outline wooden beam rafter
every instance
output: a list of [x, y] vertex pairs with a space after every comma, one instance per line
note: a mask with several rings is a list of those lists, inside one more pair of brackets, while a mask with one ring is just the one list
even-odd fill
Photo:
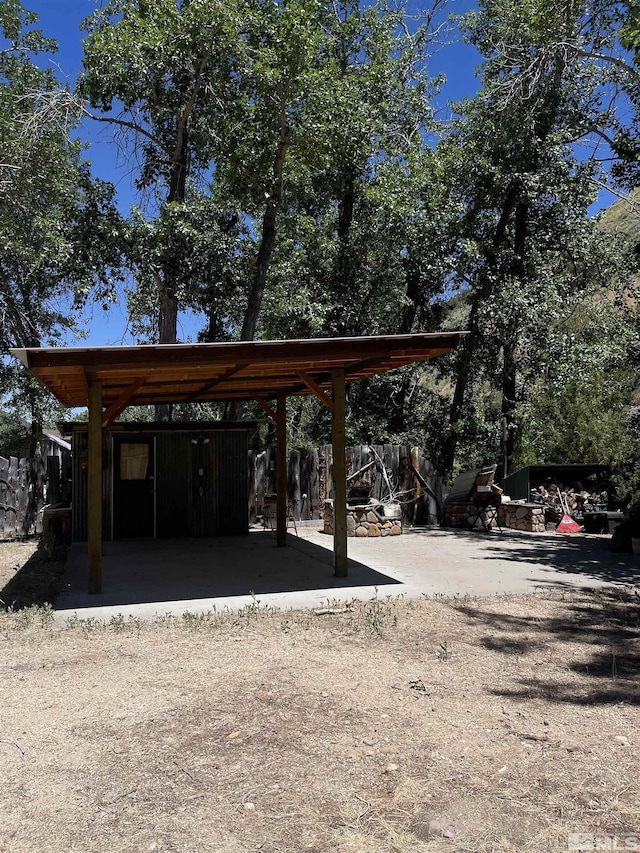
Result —
[[204, 385], [187, 399], [187, 403], [193, 402], [201, 396], [205, 394], [212, 389], [223, 382], [249, 366], [251, 362], [241, 362], [229, 368], [225, 371], [217, 378], [208, 382]]
[[272, 409], [264, 399], [260, 395], [255, 395], [254, 399], [267, 415], [272, 419], [277, 422], [277, 412]]
[[345, 366], [345, 376], [349, 376], [362, 370], [367, 370], [373, 367], [379, 366], [384, 360], [377, 356], [359, 360], [351, 363]]
[[[379, 356], [363, 359], [353, 362], [345, 367], [345, 377], [347, 378], [364, 370], [367, 374], [373, 368], [380, 367], [381, 372], [390, 368], [383, 366], [384, 359]], [[332, 374], [331, 370], [327, 370], [320, 375], [316, 377], [316, 384], [320, 386], [324, 384], [329, 384], [332, 380]], [[315, 393], [305, 381], [304, 385], [291, 386], [287, 392], [290, 396], [298, 395], [307, 387]], [[373, 373], [379, 372], [374, 369]], [[297, 374], [300, 375], [300, 370]]]
[[315, 395], [323, 404], [333, 411], [334, 409], [334, 401], [330, 398], [316, 381], [304, 370], [298, 370], [297, 374], [303, 382]]
[[105, 428], [130, 404], [137, 391], [146, 383], [147, 376], [137, 378], [113, 401], [103, 413], [102, 418], [102, 427]]
[[30, 369], [37, 368], [99, 365], [103, 368], [109, 365], [139, 371], [147, 366], [153, 368], [170, 360], [178, 361], [183, 365], [234, 364], [244, 361], [252, 361], [288, 364], [326, 358], [337, 361], [376, 356], [386, 358], [393, 354], [418, 355], [428, 349], [435, 355], [438, 350], [450, 351], [456, 347], [460, 335], [466, 333], [457, 331], [389, 336], [374, 336], [286, 341], [229, 342], [206, 344], [186, 344], [85, 348], [38, 348], [14, 349], [13, 353]]
[[146, 384], [135, 394], [135, 403], [145, 404], [212, 400], [254, 399], [255, 394], [270, 400], [283, 391], [287, 396], [315, 394], [329, 408], [333, 407], [332, 376], [334, 369], [343, 369], [347, 383], [415, 362], [424, 361], [455, 349], [465, 331], [391, 336], [274, 341], [229, 342], [206, 344], [151, 345], [139, 347], [39, 348], [11, 350], [66, 406], [86, 406], [90, 381], [101, 381], [103, 388], [103, 408], [108, 408], [141, 376], [147, 376]]

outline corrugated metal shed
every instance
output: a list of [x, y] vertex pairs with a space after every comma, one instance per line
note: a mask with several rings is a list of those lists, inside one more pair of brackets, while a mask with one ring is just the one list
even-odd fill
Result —
[[[210, 422], [205, 424], [117, 424], [104, 432], [104, 512], [103, 523], [105, 539], [153, 535], [158, 538], [203, 537], [248, 533], [248, 434], [256, 425], [252, 421], [235, 424]], [[72, 529], [74, 541], [87, 541], [87, 428], [85, 424], [69, 425], [72, 429], [73, 465], [73, 510]], [[150, 456], [143, 485], [119, 481], [119, 444], [131, 442], [148, 443]], [[130, 504], [118, 508], [118, 501], [127, 500], [127, 490], [136, 486]], [[117, 519], [124, 517], [127, 522], [125, 535]], [[153, 526], [149, 527], [147, 509], [153, 513]], [[141, 503], [148, 493], [150, 503], [147, 508]], [[136, 513], [141, 521], [136, 530]]]

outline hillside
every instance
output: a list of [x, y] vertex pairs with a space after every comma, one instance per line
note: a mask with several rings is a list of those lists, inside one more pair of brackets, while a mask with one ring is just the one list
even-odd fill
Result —
[[598, 215], [598, 221], [601, 228], [606, 231], [622, 233], [628, 236], [636, 243], [640, 243], [640, 187], [630, 193], [627, 198], [618, 200]]

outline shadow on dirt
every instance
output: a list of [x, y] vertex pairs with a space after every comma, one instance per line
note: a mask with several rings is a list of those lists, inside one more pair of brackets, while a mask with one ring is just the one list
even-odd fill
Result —
[[550, 702], [583, 705], [614, 703], [640, 704], [640, 590], [601, 589], [568, 596], [559, 615], [551, 617], [539, 617], [533, 606], [530, 614], [521, 616], [482, 608], [463, 603], [453, 605], [455, 609], [476, 624], [483, 623], [489, 631], [480, 641], [484, 648], [501, 655], [525, 656], [548, 649], [549, 659], [553, 660], [554, 647], [561, 643], [561, 654], [575, 656], [566, 662], [567, 672], [575, 674], [579, 679], [558, 680], [545, 675], [550, 668], [540, 661], [540, 676], [535, 679], [517, 679], [516, 689], [493, 687], [490, 692], [498, 696], [525, 699], [539, 698]]
[[60, 581], [64, 570], [67, 548], [56, 544], [53, 548], [50, 542], [42, 537], [38, 549], [5, 585], [0, 591], [0, 609], [15, 611], [34, 606], [41, 606], [54, 603], [57, 597]]

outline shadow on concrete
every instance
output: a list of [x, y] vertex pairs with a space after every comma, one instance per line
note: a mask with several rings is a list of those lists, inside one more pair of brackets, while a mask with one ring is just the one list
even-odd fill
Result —
[[607, 588], [585, 592], [567, 599], [562, 615], [542, 619], [533, 608], [530, 615], [514, 615], [510, 613], [490, 611], [466, 603], [454, 604], [456, 610], [477, 624], [482, 622], [489, 631], [480, 641], [484, 647], [499, 654], [524, 656], [551, 647], [551, 643], [564, 642], [579, 644], [562, 648], [575, 650], [576, 658], [566, 662], [567, 670], [581, 677], [579, 681], [560, 681], [545, 677], [546, 669], [542, 666], [537, 679], [520, 679], [516, 688], [505, 689], [491, 688], [490, 692], [497, 696], [522, 699], [541, 698], [553, 703], [581, 705], [623, 703], [640, 705], [640, 658], [637, 653], [637, 645], [640, 638], [640, 592]]
[[287, 547], [277, 548], [273, 533], [258, 531], [245, 536], [210, 539], [187, 539], [129, 540], [105, 543], [103, 559], [103, 592], [89, 596], [87, 590], [88, 569], [85, 543], [73, 543], [56, 604], [56, 610], [230, 597], [252, 594], [262, 594], [394, 585], [400, 582], [357, 561], [349, 559], [348, 578], [338, 578], [333, 575], [332, 551], [291, 535], [287, 535]]
[[[520, 536], [504, 532], [500, 534], [491, 534], [487, 538], [497, 540], [495, 545], [488, 545], [483, 553], [483, 559], [488, 560], [514, 561], [526, 565], [547, 566], [548, 570], [610, 583], [634, 585], [640, 584], [640, 561], [630, 552], [616, 553], [610, 550], [608, 538], [599, 538], [582, 535], [573, 536], [560, 534]], [[551, 581], [549, 586], [561, 586], [559, 581]], [[575, 589], [575, 576], [569, 585]]]

